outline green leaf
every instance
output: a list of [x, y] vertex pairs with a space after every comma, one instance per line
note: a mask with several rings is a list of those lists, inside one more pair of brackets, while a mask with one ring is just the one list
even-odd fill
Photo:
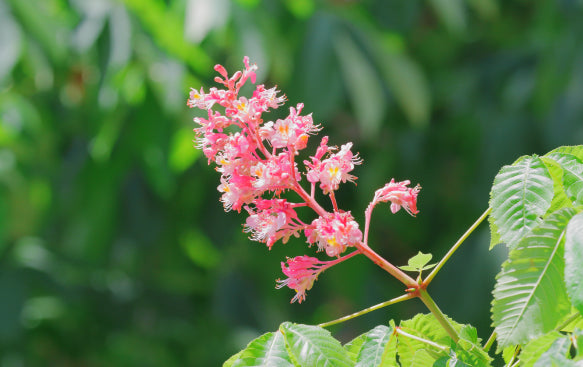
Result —
[[527, 343], [521, 351], [519, 357], [521, 367], [532, 367], [545, 351], [549, 349], [553, 342], [559, 338], [563, 337], [563, 334], [556, 331], [552, 331], [543, 335]]
[[502, 271], [496, 276], [497, 282], [493, 292], [494, 298], [492, 305], [492, 317], [497, 335], [498, 351], [509, 345], [521, 344], [537, 337], [555, 328], [557, 324], [569, 311], [569, 305], [563, 280], [564, 262], [563, 256], [564, 233], [566, 225], [575, 212], [573, 209], [565, 208], [549, 216], [529, 234], [523, 238], [515, 249], [510, 252], [508, 260], [502, 265]]
[[547, 169], [541, 159], [536, 156], [524, 156], [509, 166], [504, 166], [496, 176], [491, 192], [490, 206], [492, 210], [491, 214], [501, 239], [510, 249], [514, 248], [522, 238], [526, 234], [540, 222], [540, 218], [550, 207], [553, 196], [553, 182]]
[[339, 341], [335, 339], [331, 336], [330, 332], [320, 327], [286, 322], [281, 324], [279, 330], [283, 333], [288, 353], [295, 365], [306, 366], [328, 366], [333, 367], [352, 366], [353, 364], [348, 354], [342, 347]]
[[478, 337], [477, 330], [470, 325], [462, 325], [460, 331], [459, 330], [460, 339], [457, 344], [453, 344], [453, 349], [455, 353], [450, 362], [450, 366], [455, 365], [452, 363], [458, 363], [454, 366], [463, 365], [460, 363], [469, 363], [470, 366], [475, 367], [490, 366], [491, 358], [483, 349], [481, 345], [481, 341]]
[[232, 367], [257, 366], [293, 366], [287, 351], [282, 332], [276, 331], [278, 332], [270, 332], [263, 335], [250, 342], [246, 348], [242, 352], [237, 359], [232, 365]]
[[550, 207], [547, 211], [547, 215], [548, 214], [565, 207], [573, 207], [572, 201], [568, 198], [563, 185], [563, 170], [560, 164], [553, 160], [547, 157], [542, 157], [541, 159], [544, 163], [548, 170], [553, 180], [553, 198]]
[[567, 292], [573, 306], [583, 315], [583, 226], [583, 213], [579, 213], [572, 218], [567, 226], [565, 238], [565, 280]]
[[434, 264], [426, 265], [432, 258], [432, 254], [424, 254], [420, 251], [418, 254], [408, 260], [408, 265], [398, 267], [403, 270], [410, 271], [415, 271], [422, 272], [420, 271], [431, 269], [438, 264]]
[[233, 365], [239, 358], [243, 352], [243, 350], [242, 350], [232, 356], [226, 361], [224, 362], [222, 366], [225, 367], [232, 367]]
[[[401, 336], [398, 339], [397, 349], [400, 362], [402, 366], [431, 366], [438, 359], [442, 357], [447, 357], [448, 353], [435, 347], [426, 344], [417, 340]], [[417, 314], [413, 319], [402, 321], [400, 326], [406, 332], [424, 339], [429, 340], [442, 345], [449, 346], [452, 340], [435, 317], [431, 314]], [[461, 327], [453, 322], [455, 331], [459, 331]]]
[[575, 366], [575, 362], [571, 360], [566, 357], [571, 345], [571, 340], [566, 336], [560, 339], [556, 339], [548, 350], [542, 354], [533, 367], [568, 367]]
[[548, 156], [555, 153], [561, 153], [573, 155], [577, 157], [579, 159], [583, 161], [583, 145], [578, 145], [576, 146], [562, 146], [555, 149], [546, 154], [545, 156]]
[[582, 160], [573, 155], [565, 153], [551, 153], [546, 155], [560, 164], [563, 170], [563, 183], [567, 196], [577, 205], [583, 205], [583, 164]]
[[372, 366], [387, 367], [398, 366], [396, 359], [396, 349], [397, 339], [393, 332], [393, 328], [383, 325], [379, 325], [365, 334], [365, 337], [357, 355], [356, 362], [356, 367], [365, 367]]
[[356, 362], [357, 357], [367, 337], [368, 332], [363, 334], [362, 334], [352, 340], [344, 345], [344, 348], [350, 356], [353, 361]]

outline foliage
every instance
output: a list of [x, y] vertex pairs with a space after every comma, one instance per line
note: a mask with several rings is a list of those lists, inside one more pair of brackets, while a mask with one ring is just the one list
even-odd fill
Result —
[[[503, 167], [494, 180], [489, 209], [494, 239], [504, 240], [510, 251], [508, 257], [496, 279], [492, 303], [492, 318], [495, 329], [492, 340], [496, 339], [499, 353], [504, 349], [516, 351], [505, 363], [512, 366], [518, 350], [523, 349], [516, 362], [521, 366], [575, 366], [582, 352], [578, 341], [582, 332], [578, 329], [561, 332], [574, 321], [582, 319], [581, 306], [581, 264], [583, 260], [583, 203], [577, 190], [583, 183], [583, 145], [557, 148], [541, 158], [535, 155], [520, 158], [511, 165]], [[438, 366], [489, 366], [492, 359], [487, 353], [491, 344], [482, 347], [475, 328], [448, 320], [459, 335], [454, 338], [437, 318], [442, 316], [436, 313], [427, 315], [418, 314], [411, 320], [402, 321], [397, 328], [391, 320], [390, 327], [381, 325], [347, 343], [344, 353], [325, 330], [310, 326], [296, 326], [300, 330], [309, 330], [300, 337], [279, 345], [278, 353], [288, 352], [295, 365]], [[421, 274], [432, 256], [418, 252], [403, 269], [421, 272], [417, 281], [424, 286]], [[555, 198], [566, 194], [568, 199], [561, 198], [562, 207], [551, 205]], [[281, 329], [284, 339], [289, 337], [286, 329], [289, 324], [283, 324]], [[294, 350], [303, 352], [304, 360], [296, 359]], [[254, 348], [255, 340], [243, 352]], [[233, 359], [224, 365], [231, 366]], [[329, 345], [336, 346], [333, 352]], [[576, 353], [569, 353], [573, 347]], [[305, 359], [308, 354], [312, 359]], [[247, 366], [257, 365], [253, 362]]]
[[[215, 205], [217, 184], [192, 144], [190, 116], [183, 102], [188, 86], [212, 84], [212, 64], [235, 66], [245, 54], [263, 66], [259, 79], [286, 91], [291, 103], [301, 99], [335, 141], [353, 139], [368, 167], [358, 170], [358, 191], [348, 188], [338, 194], [355, 213], [363, 212], [370, 192], [390, 176], [407, 177], [424, 185], [423, 203], [417, 221], [377, 212], [370, 238], [380, 253], [403, 265], [416, 252], [444, 253], [455, 234], [482, 210], [493, 177], [501, 165], [526, 152], [543, 153], [555, 146], [580, 143], [583, 138], [583, 46], [580, 2], [547, 0], [538, 2], [483, 0], [459, 1], [211, 0], [95, 0], [0, 0], [0, 301], [0, 365], [151, 366], [217, 365], [265, 330], [274, 330], [283, 319], [312, 325], [361, 308], [401, 291], [403, 287], [359, 260], [346, 265], [346, 270], [322, 276], [309, 301], [298, 308], [273, 289], [273, 276], [280, 268], [273, 259], [297, 250], [293, 238], [285, 249], [274, 248], [268, 257], [261, 247], [250, 247], [238, 221]], [[476, 326], [482, 339], [489, 333], [488, 299], [504, 246], [498, 246], [486, 257], [486, 231], [471, 237], [439, 275], [431, 290], [448, 315]], [[550, 210], [567, 205], [578, 191], [567, 192], [562, 177], [576, 177], [578, 173], [542, 156], [555, 188]], [[333, 334], [343, 342], [389, 318], [382, 310], [344, 324]], [[393, 305], [390, 312], [408, 318], [423, 310], [421, 304]], [[578, 294], [576, 283], [565, 278], [567, 295]], [[211, 9], [212, 16], [196, 10], [196, 3]], [[455, 296], [464, 289], [464, 303]]]

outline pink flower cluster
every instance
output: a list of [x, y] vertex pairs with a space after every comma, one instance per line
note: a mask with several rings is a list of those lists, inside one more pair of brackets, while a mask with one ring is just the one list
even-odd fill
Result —
[[[359, 248], [363, 240], [362, 232], [350, 212], [339, 210], [334, 195], [340, 184], [358, 179], [350, 173], [362, 161], [351, 151], [352, 143], [343, 144], [340, 148], [328, 145], [328, 137], [323, 138], [314, 156], [304, 162], [305, 172], [301, 171], [295, 160], [300, 151], [306, 148], [310, 135], [316, 134], [321, 128], [313, 122], [311, 114], [302, 115], [303, 103], [291, 108], [287, 118], [272, 121], [264, 121], [264, 114], [281, 106], [287, 99], [274, 88], [267, 89], [264, 85], [257, 85], [250, 98], [238, 94], [247, 81], [255, 84], [257, 66], [249, 63], [249, 59], [244, 57], [244, 70], [235, 72], [230, 78], [224, 66], [218, 65], [214, 69], [221, 75], [214, 79], [224, 88], [211, 87], [206, 93], [203, 88], [191, 90], [187, 106], [207, 110], [207, 117], [195, 117], [196, 147], [202, 150], [209, 164], [214, 163], [221, 176], [218, 190], [221, 194], [221, 201], [226, 211], [244, 209], [249, 215], [244, 226], [244, 231], [250, 234], [250, 239], [266, 244], [270, 248], [279, 240], [285, 243], [292, 236], [298, 237], [303, 232], [309, 244], [316, 244], [319, 251], [325, 251], [328, 256], [338, 258], [327, 262], [306, 256], [301, 256], [287, 260], [287, 267], [282, 263], [283, 272], [289, 278], [278, 282], [278, 287], [285, 285], [295, 290], [298, 294], [291, 300], [301, 302], [317, 277], [323, 270], [353, 255], [340, 256], [349, 246]], [[412, 215], [417, 214], [416, 201], [418, 189], [406, 189], [407, 181], [397, 184], [392, 181], [375, 194], [374, 202], [392, 201], [391, 210], [395, 213], [401, 206]], [[300, 220], [296, 212], [296, 207], [310, 207], [319, 216], [308, 225]], [[333, 210], [328, 212], [315, 199], [315, 188], [318, 184], [323, 193], [330, 197]], [[295, 192], [299, 197], [299, 202], [291, 202], [280, 196], [287, 191]], [[309, 194], [300, 183], [304, 175], [311, 188]], [[370, 218], [367, 214], [367, 226]]]

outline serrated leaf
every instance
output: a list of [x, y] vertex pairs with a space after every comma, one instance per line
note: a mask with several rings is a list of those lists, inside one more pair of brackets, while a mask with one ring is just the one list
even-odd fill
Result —
[[583, 205], [583, 161], [572, 154], [554, 152], [546, 155], [551, 159], [557, 162], [563, 170], [563, 185], [565, 189], [565, 192], [569, 198], [571, 200], [577, 205]]
[[563, 337], [563, 334], [556, 331], [552, 331], [531, 341], [524, 346], [521, 351], [519, 357], [520, 362], [521, 360], [521, 367], [532, 367], [545, 351], [549, 349], [553, 342], [559, 338]]
[[547, 169], [541, 159], [536, 156], [524, 156], [512, 165], [503, 167], [495, 178], [491, 193], [490, 206], [492, 210], [491, 216], [497, 228], [501, 241], [511, 249], [515, 247], [521, 239], [525, 235], [540, 222], [540, 218], [550, 207], [553, 196], [553, 181]]
[[555, 328], [557, 324], [569, 311], [568, 301], [563, 280], [564, 262], [563, 256], [564, 248], [564, 233], [566, 226], [570, 219], [575, 213], [574, 209], [565, 208], [549, 216], [528, 235], [523, 238], [515, 249], [510, 252], [508, 260], [502, 265], [502, 271], [496, 276], [497, 282], [493, 292], [494, 298], [492, 305], [492, 317], [497, 335], [498, 351], [510, 345], [522, 344], [539, 336]]
[[286, 322], [281, 324], [279, 330], [283, 333], [288, 352], [294, 364], [303, 366], [326, 367], [324, 366], [335, 367], [352, 366], [353, 364], [348, 354], [342, 347], [339, 341], [333, 338], [329, 331], [317, 326], [305, 325]]
[[293, 366], [287, 352], [282, 332], [276, 331], [278, 332], [269, 332], [253, 340], [241, 353], [237, 359], [232, 365], [232, 367], [240, 367], [253, 366], [257, 367], [264, 366], [264, 367], [271, 366]]
[[397, 338], [393, 333], [393, 329], [384, 325], [379, 325], [365, 334], [364, 342], [360, 349], [356, 359], [356, 367], [367, 367], [371, 366], [388, 367], [398, 366], [396, 359], [396, 344]]
[[550, 174], [553, 181], [553, 192], [554, 192], [550, 207], [547, 211], [547, 215], [548, 214], [565, 207], [573, 207], [572, 201], [568, 197], [565, 191], [563, 184], [563, 170], [560, 164], [553, 160], [547, 157], [542, 157], [541, 159], [549, 171]]
[[565, 277], [566, 289], [572, 304], [582, 315], [583, 313], [583, 226], [583, 213], [579, 213], [571, 219], [567, 226], [565, 237]]
[[566, 356], [569, 351], [571, 344], [571, 340], [566, 336], [561, 338], [554, 341], [548, 350], [544, 352], [534, 365], [533, 367], [575, 367], [575, 362], [566, 358]]

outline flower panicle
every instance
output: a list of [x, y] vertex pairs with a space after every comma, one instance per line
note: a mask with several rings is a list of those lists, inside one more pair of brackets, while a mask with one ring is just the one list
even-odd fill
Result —
[[[305, 171], [300, 170], [295, 160], [300, 151], [307, 148], [309, 138], [322, 130], [321, 125], [315, 123], [311, 114], [303, 114], [304, 104], [300, 103], [289, 108], [289, 116], [274, 121], [265, 118], [264, 114], [280, 107], [286, 102], [286, 97], [278, 91], [277, 87], [267, 88], [262, 84], [256, 85], [250, 97], [239, 95], [242, 88], [247, 82], [256, 83], [257, 65], [250, 63], [249, 57], [243, 57], [244, 68], [230, 75], [224, 66], [216, 65], [214, 69], [219, 75], [214, 78], [219, 87], [191, 89], [187, 102], [188, 107], [206, 111], [205, 117], [194, 117], [195, 145], [220, 174], [220, 183], [217, 188], [225, 211], [247, 212], [248, 216], [243, 226], [243, 231], [249, 234], [249, 239], [265, 244], [270, 250], [277, 240], [286, 243], [291, 236], [298, 237], [303, 233], [309, 245], [317, 245], [317, 250], [337, 259], [328, 262], [307, 256], [299, 256], [281, 264], [287, 279], [278, 281], [278, 289], [286, 285], [297, 292], [292, 302], [305, 300], [306, 291], [310, 289], [320, 273], [329, 267], [359, 252], [339, 257], [350, 247], [358, 247], [364, 238], [351, 212], [338, 209], [334, 193], [342, 183], [355, 182], [358, 178], [351, 173], [362, 161], [358, 155], [352, 152], [352, 143], [348, 142], [340, 147], [328, 145], [329, 137], [323, 137], [314, 155], [304, 162]], [[371, 205], [384, 201], [391, 201], [391, 209], [394, 213], [402, 207], [411, 215], [417, 214], [416, 199], [420, 187], [408, 188], [409, 180], [397, 184], [393, 180], [377, 192]], [[324, 209], [316, 202], [314, 192], [316, 185], [332, 200], [333, 208], [331, 212]], [[315, 211], [318, 217], [308, 224], [303, 222], [296, 211], [297, 207], [308, 207]], [[294, 203], [280, 196], [285, 192], [296, 192], [302, 201]], [[300, 184], [304, 178], [311, 187], [311, 194], [306, 193]]]

